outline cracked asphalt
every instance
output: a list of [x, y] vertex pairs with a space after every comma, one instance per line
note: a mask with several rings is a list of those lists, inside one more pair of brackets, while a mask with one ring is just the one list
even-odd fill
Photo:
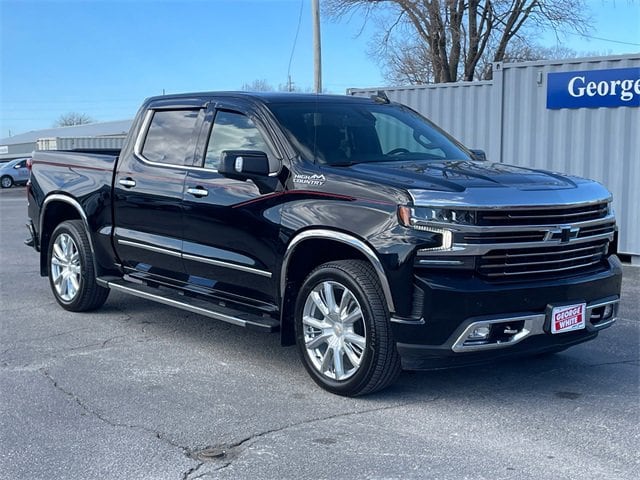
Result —
[[55, 303], [46, 280], [38, 275], [38, 256], [22, 243], [25, 236], [26, 204], [23, 187], [0, 192], [0, 477], [10, 479], [145, 479], [299, 479], [303, 478], [466, 479], [636, 479], [640, 466], [640, 330], [640, 267], [626, 267], [620, 320], [595, 340], [555, 355], [464, 369], [403, 374], [397, 384], [384, 392], [358, 399], [341, 398], [320, 390], [305, 373], [294, 348], [281, 348], [277, 335], [264, 335], [114, 292], [101, 310], [90, 314], [67, 313]]

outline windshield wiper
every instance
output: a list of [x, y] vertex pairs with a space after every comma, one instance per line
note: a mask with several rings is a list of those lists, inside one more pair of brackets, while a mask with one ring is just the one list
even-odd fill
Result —
[[351, 166], [355, 164], [361, 163], [362, 162], [352, 161], [342, 161], [340, 162], [335, 162], [327, 163], [327, 166], [336, 167], [342, 167]]

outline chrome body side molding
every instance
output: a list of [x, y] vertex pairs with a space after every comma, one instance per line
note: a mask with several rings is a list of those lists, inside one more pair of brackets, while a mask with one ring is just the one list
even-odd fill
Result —
[[247, 266], [223, 261], [189, 254], [185, 254], [183, 253], [181, 258], [185, 259], [199, 262], [221, 267], [229, 268], [270, 278], [272, 277], [272, 273], [268, 271], [263, 270]]
[[117, 239], [118, 244], [142, 249], [158, 253], [208, 264], [221, 267], [233, 269], [266, 277], [271, 279], [272, 275], [271, 272], [247, 266], [199, 256], [189, 254], [185, 254], [178, 251], [123, 239]]

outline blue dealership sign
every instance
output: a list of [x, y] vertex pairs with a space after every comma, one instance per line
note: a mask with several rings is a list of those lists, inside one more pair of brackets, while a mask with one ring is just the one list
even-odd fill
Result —
[[548, 73], [547, 80], [547, 109], [560, 109], [564, 108], [573, 109], [581, 108], [620, 107], [640, 107], [640, 68], [622, 68], [616, 69]]

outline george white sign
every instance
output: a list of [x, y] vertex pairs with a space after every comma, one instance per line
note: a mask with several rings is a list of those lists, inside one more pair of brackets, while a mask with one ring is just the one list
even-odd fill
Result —
[[563, 307], [556, 307], [552, 309], [551, 322], [551, 332], [554, 334], [577, 330], [585, 328], [585, 322], [586, 304], [580, 304]]

